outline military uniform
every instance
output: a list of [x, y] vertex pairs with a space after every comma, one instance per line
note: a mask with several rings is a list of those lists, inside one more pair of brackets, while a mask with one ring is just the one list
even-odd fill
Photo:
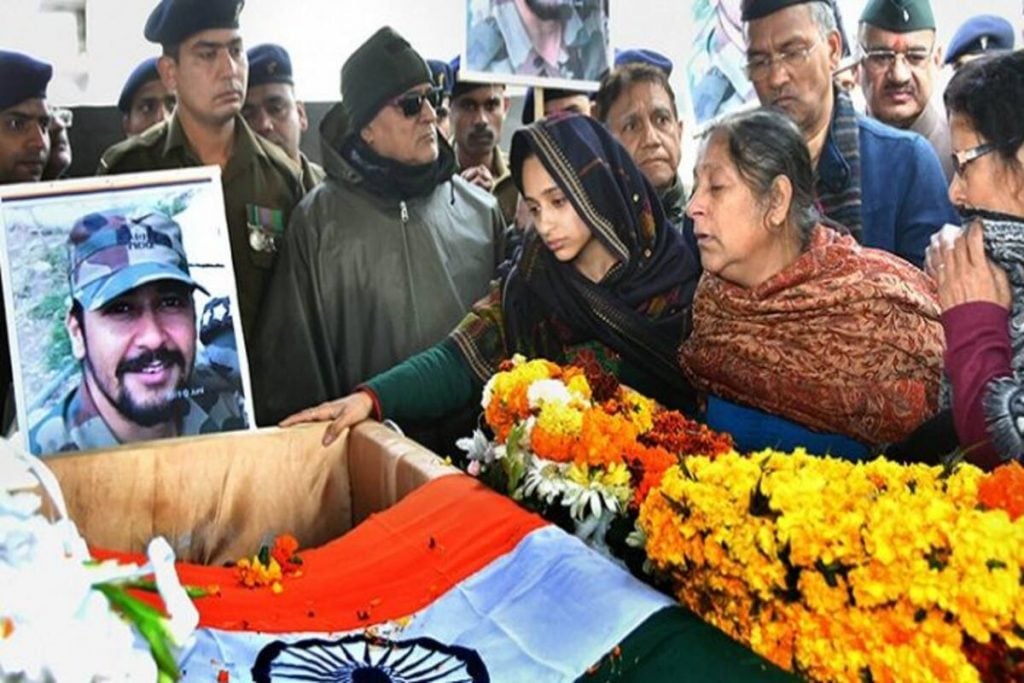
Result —
[[309, 160], [305, 154], [300, 152], [301, 174], [301, 182], [304, 192], [308, 192], [323, 181], [326, 177], [326, 173], [323, 167]]
[[[279, 147], [255, 134], [239, 114], [235, 119], [235, 146], [229, 162], [222, 175], [225, 208], [244, 335], [251, 339], [276, 255], [277, 242], [288, 222], [292, 210], [304, 193], [300, 170]], [[176, 113], [171, 118], [137, 136], [113, 146], [103, 154], [98, 172], [102, 175], [201, 166], [200, 160], [190, 147]]]
[[[43, 409], [28, 417], [30, 453], [40, 455], [118, 446], [120, 442], [100, 415], [84, 380], [49, 410]], [[216, 433], [247, 428], [239, 378], [220, 374], [207, 366], [196, 366], [188, 387], [184, 389], [178, 404], [178, 434], [183, 436]]]
[[600, 2], [587, 3], [593, 8], [584, 16], [575, 11], [565, 24], [563, 31], [563, 45], [557, 64], [548, 63], [535, 50], [514, 2], [503, 2], [495, 5], [492, 15], [472, 26], [469, 31], [467, 57], [468, 69], [493, 74], [509, 74], [597, 81], [608, 68], [607, 49], [607, 30]]

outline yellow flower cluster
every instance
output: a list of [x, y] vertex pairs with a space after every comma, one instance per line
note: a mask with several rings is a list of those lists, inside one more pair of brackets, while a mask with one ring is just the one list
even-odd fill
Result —
[[1005, 510], [987, 510], [978, 505], [978, 487], [984, 473], [964, 465], [951, 474], [938, 467], [898, 465], [881, 459], [864, 464], [811, 456], [800, 449], [792, 455], [774, 452], [687, 459], [684, 466], [672, 467], [642, 504], [639, 523], [647, 538], [647, 554], [656, 568], [672, 577], [678, 599], [713, 624], [781, 666], [818, 681], [976, 681], [980, 678], [963, 651], [965, 637], [987, 644], [996, 635], [1015, 649], [1024, 645], [1024, 517], [1012, 522]]

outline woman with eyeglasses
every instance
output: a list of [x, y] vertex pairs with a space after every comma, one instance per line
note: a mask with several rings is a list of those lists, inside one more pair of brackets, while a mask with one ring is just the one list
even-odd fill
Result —
[[701, 272], [695, 256], [665, 217], [656, 193], [623, 148], [601, 124], [587, 116], [572, 115], [546, 119], [514, 133], [510, 157], [512, 175], [530, 211], [536, 229], [528, 232], [509, 273], [493, 285], [490, 295], [481, 300], [446, 340], [366, 382], [353, 394], [298, 413], [284, 421], [282, 426], [313, 421], [331, 421], [323, 439], [328, 444], [345, 428], [369, 417], [403, 419], [441, 418], [471, 400], [504, 360], [516, 353], [560, 362], [599, 363], [626, 383], [672, 407], [692, 409], [692, 389], [678, 371], [675, 352], [688, 331], [690, 302]]
[[713, 428], [731, 432], [740, 451], [806, 446], [809, 452], [861, 459], [885, 444], [904, 438], [937, 410], [942, 363], [942, 334], [934, 286], [923, 272], [888, 252], [864, 247], [821, 220], [814, 202], [814, 174], [807, 146], [796, 124], [775, 109], [760, 109], [727, 117], [710, 128], [702, 144], [696, 170], [696, 185], [688, 207], [705, 272], [693, 301], [693, 332], [680, 348], [680, 367], [695, 387], [707, 396], [707, 421]]
[[944, 96], [950, 125], [955, 173], [949, 189], [950, 198], [966, 218], [964, 231], [948, 230], [933, 240], [928, 255], [928, 272], [936, 279], [947, 345], [946, 370], [949, 379], [953, 420], [961, 449], [967, 460], [987, 469], [1024, 454], [1024, 337], [1024, 117], [1024, 51], [976, 60], [960, 69], [950, 82]]

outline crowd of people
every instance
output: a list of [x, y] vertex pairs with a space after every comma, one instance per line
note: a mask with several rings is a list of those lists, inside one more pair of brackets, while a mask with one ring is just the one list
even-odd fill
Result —
[[[934, 461], [956, 451], [985, 468], [1024, 455], [1024, 336], [1024, 123], [1024, 54], [1013, 51], [1013, 28], [1002, 18], [984, 16], [967, 21], [942, 53], [929, 0], [870, 0], [860, 17], [855, 46], [847, 42], [831, 0], [743, 0], [742, 13], [747, 75], [761, 106], [713, 120], [703, 131], [692, 186], [680, 165], [683, 132], [667, 58], [648, 49], [618, 50], [596, 93], [545, 90], [542, 119], [530, 99], [507, 156], [499, 147], [511, 104], [504, 84], [462, 80], [459, 61], [427, 60], [395, 30], [383, 26], [350, 55], [341, 68], [341, 99], [320, 122], [323, 168], [302, 154], [299, 141], [311, 122], [296, 95], [288, 52], [273, 43], [245, 49], [239, 21], [243, 0], [160, 0], [143, 32], [162, 52], [134, 69], [118, 102], [126, 139], [103, 153], [98, 174], [219, 165], [240, 310], [259, 424], [328, 421], [325, 442], [366, 417], [394, 419], [436, 449], [465, 428], [458, 415], [475, 415], [482, 386], [503, 361], [516, 353], [563, 362], [598, 363], [633, 387], [732, 434], [742, 449], [797, 446], [857, 459], [884, 452], [898, 458]], [[0, 184], [58, 178], [71, 162], [65, 136], [70, 117], [45, 102], [51, 67], [21, 53], [0, 51]], [[83, 360], [79, 396], [107, 426], [132, 419], [123, 401], [97, 400], [96, 366]], [[86, 302], [73, 294], [68, 323], [85, 340], [86, 320], [138, 295], [142, 285]], [[141, 397], [114, 372], [103, 395], [153, 402], [190, 381], [190, 363]], [[125, 344], [123, 359], [160, 358], [160, 333]], [[75, 448], [74, 425], [49, 421], [46, 441]], [[862, 89], [865, 106], [859, 109], [838, 72]], [[944, 93], [934, 92], [942, 68], [956, 69]], [[65, 406], [63, 422], [80, 424], [74, 406]], [[197, 286], [189, 278], [175, 276], [175, 291]]]

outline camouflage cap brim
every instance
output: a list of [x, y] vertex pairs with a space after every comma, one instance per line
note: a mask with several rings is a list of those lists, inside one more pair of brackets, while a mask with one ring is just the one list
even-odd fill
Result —
[[118, 297], [141, 286], [164, 280], [170, 280], [184, 283], [209, 295], [209, 291], [175, 265], [153, 262], [135, 264], [124, 268], [107, 277], [95, 280], [76, 292], [76, 298], [85, 310], [93, 311], [97, 310]]

